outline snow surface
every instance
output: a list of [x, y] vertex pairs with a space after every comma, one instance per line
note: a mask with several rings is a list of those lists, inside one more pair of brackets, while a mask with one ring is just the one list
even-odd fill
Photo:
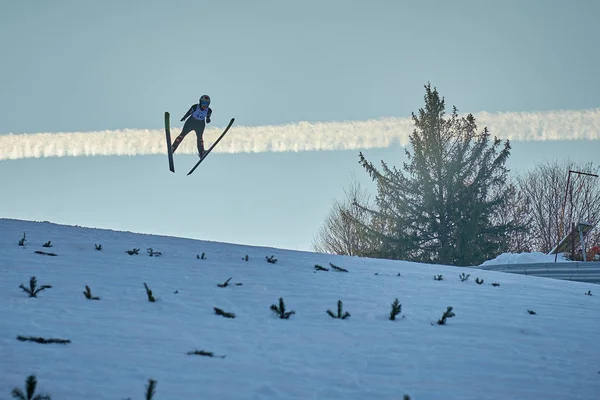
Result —
[[[38, 391], [50, 394], [53, 399], [142, 399], [148, 378], [157, 380], [156, 399], [400, 399], [407, 393], [413, 400], [434, 399], [600, 399], [600, 298], [596, 285], [475, 269], [328, 255], [23, 221], [0, 219], [0, 399], [8, 399], [13, 388], [23, 388], [26, 377], [32, 373], [38, 378]], [[18, 287], [32, 276], [51, 287], [32, 299]], [[17, 335], [71, 339], [71, 344], [43, 344], [17, 341]], [[288, 320], [278, 319], [269, 308], [281, 297], [295, 314]], [[339, 298], [352, 316], [346, 320], [332, 319], [325, 310], [335, 310]], [[402, 305], [401, 319], [389, 321], [390, 305], [396, 297]], [[435, 324], [449, 305], [454, 307], [455, 316], [442, 326]], [[330, 262], [349, 272], [314, 272], [315, 263], [328, 268]], [[234, 320], [215, 315], [213, 306], [237, 314]], [[225, 358], [186, 355], [197, 348]], [[100, 301], [87, 300], [82, 292], [87, 284]], [[148, 302], [143, 282], [151, 288], [158, 301]], [[149, 257], [147, 248], [162, 252], [162, 257]], [[458, 279], [462, 271], [471, 275], [465, 283]], [[139, 255], [127, 255], [126, 250], [140, 248]], [[57, 256], [40, 255], [34, 251], [54, 252]], [[274, 264], [266, 262], [267, 255], [279, 260]], [[230, 287], [217, 287], [231, 277]], [[25, 246], [17, 246], [25, 231]], [[442, 274], [445, 280], [435, 281], [433, 275]], [[480, 286], [474, 282], [477, 276], [485, 281]], [[54, 247], [41, 247], [49, 240]], [[204, 252], [207, 259], [197, 259]]]

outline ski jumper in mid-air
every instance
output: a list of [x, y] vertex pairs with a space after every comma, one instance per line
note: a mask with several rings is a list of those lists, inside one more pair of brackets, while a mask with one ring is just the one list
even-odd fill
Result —
[[192, 131], [196, 131], [197, 141], [198, 155], [202, 158], [205, 152], [203, 140], [203, 134], [206, 124], [211, 122], [211, 118], [212, 110], [209, 106], [211, 101], [209, 95], [202, 95], [199, 100], [199, 103], [193, 104], [181, 120], [183, 121], [187, 120], [184, 125], [180, 134], [175, 139], [172, 145], [172, 152], [174, 153], [179, 145], [188, 133]]

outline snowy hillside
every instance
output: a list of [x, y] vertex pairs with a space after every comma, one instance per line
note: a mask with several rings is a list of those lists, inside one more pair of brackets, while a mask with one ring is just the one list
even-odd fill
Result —
[[[14, 388], [24, 389], [26, 377], [36, 375], [38, 392], [50, 394], [53, 399], [143, 399], [149, 378], [156, 380], [155, 399], [402, 399], [404, 394], [415, 400], [436, 399], [600, 399], [600, 293], [595, 285], [464, 268], [355, 258], [40, 223], [0, 219], [0, 399], [9, 399]], [[31, 298], [20, 286], [28, 287], [31, 276], [37, 277], [37, 285], [52, 285]], [[292, 315], [282, 320], [269, 308], [281, 298]], [[65, 339], [70, 343], [40, 343], [17, 340], [17, 336]], [[351, 317], [334, 320], [326, 311], [336, 311], [338, 299]], [[402, 311], [393, 322], [389, 318], [391, 304], [397, 297]], [[450, 305], [454, 314], [443, 326], [437, 323]], [[83, 294], [86, 284], [99, 300], [88, 300]], [[229, 318], [216, 314], [214, 307], [236, 316]], [[156, 301], [150, 302], [143, 283], [147, 284]], [[195, 350], [212, 352], [214, 356], [191, 354]], [[471, 276], [464, 282], [458, 278], [462, 272]], [[24, 246], [17, 244], [25, 232]], [[330, 270], [316, 271], [315, 264]], [[126, 253], [139, 248], [138, 255]], [[348, 271], [335, 270], [329, 263]]]

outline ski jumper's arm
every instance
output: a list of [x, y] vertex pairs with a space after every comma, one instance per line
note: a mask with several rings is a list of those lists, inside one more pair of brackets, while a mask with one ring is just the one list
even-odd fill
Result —
[[210, 123], [211, 121], [212, 110], [209, 106], [208, 109], [206, 120], [206, 123]]
[[190, 108], [184, 116], [180, 121], [184, 121], [185, 120], [194, 112], [197, 105], [195, 104], [190, 107]]

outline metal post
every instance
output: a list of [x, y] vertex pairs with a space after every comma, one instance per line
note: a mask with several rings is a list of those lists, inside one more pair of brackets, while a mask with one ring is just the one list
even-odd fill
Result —
[[584, 238], [582, 230], [582, 225], [580, 224], [579, 223], [578, 227], [582, 249], [583, 261], [586, 262], [587, 260], [585, 245]]
[[572, 223], [571, 240], [571, 261], [575, 261], [575, 235], [576, 227], [575, 223]]

